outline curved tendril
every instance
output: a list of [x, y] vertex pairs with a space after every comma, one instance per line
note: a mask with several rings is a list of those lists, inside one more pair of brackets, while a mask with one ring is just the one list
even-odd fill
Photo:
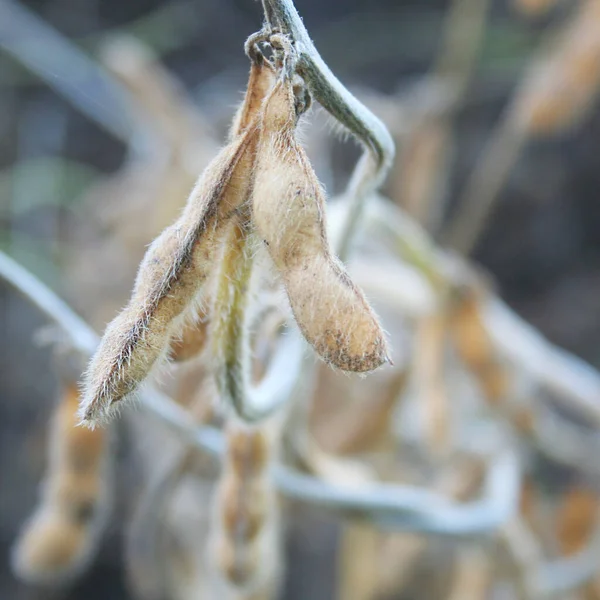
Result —
[[266, 374], [258, 385], [253, 385], [250, 379], [252, 354], [249, 347], [248, 335], [247, 310], [254, 257], [252, 245], [252, 235], [248, 236], [249, 223], [242, 218], [233, 227], [232, 234], [227, 243], [215, 301], [214, 314], [219, 316], [213, 335], [213, 350], [219, 361], [216, 367], [216, 381], [220, 393], [239, 418], [250, 423], [255, 423], [266, 418], [287, 402], [299, 373], [303, 349], [302, 341], [296, 330], [285, 336]]

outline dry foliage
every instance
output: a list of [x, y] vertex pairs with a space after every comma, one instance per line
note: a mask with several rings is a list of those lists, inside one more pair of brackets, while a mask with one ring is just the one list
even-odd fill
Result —
[[[318, 56], [289, 0], [267, 0], [265, 27], [246, 42], [250, 71], [245, 95], [221, 150], [202, 116], [168, 74], [133, 40], [112, 41], [103, 58], [131, 93], [167, 148], [168, 160], [126, 165], [112, 180], [95, 186], [87, 199], [115, 194], [125, 206], [104, 213], [111, 234], [93, 249], [116, 247], [103, 263], [108, 272], [124, 248], [119, 274], [130, 272], [150, 239], [162, 230], [144, 253], [128, 303], [107, 326], [86, 371], [81, 392], [74, 381], [67, 380], [50, 428], [47, 471], [39, 505], [14, 546], [13, 569], [22, 580], [49, 585], [73, 581], [90, 564], [99, 548], [112, 497], [111, 420], [129, 398], [139, 397], [143, 411], [123, 413], [144, 471], [142, 484], [129, 501], [125, 559], [131, 593], [141, 600], [269, 600], [280, 596], [285, 576], [285, 519], [302, 521], [302, 514], [279, 494], [326, 507], [341, 516], [336, 596], [342, 600], [373, 600], [390, 597], [466, 600], [600, 597], [596, 577], [600, 527], [592, 461], [600, 422], [598, 373], [542, 339], [498, 301], [487, 281], [467, 260], [441, 250], [429, 234], [452, 240], [466, 252], [479, 236], [495, 196], [527, 138], [576, 126], [592, 107], [600, 75], [600, 12], [597, 0], [580, 0], [554, 47], [541, 48], [495, 130], [450, 225], [444, 225], [444, 201], [449, 184], [456, 110], [463, 101], [486, 21], [487, 3], [455, 0], [445, 36], [454, 54], [444, 56], [406, 107], [404, 98], [382, 98], [399, 149], [390, 186], [391, 202], [374, 193], [393, 158], [386, 128], [335, 79]], [[365, 152], [344, 196], [330, 203], [297, 132], [317, 101], [363, 142]], [[75, 350], [87, 356], [93, 348], [77, 341], [77, 328], [40, 300], [0, 261], [0, 272], [62, 324]], [[82, 291], [79, 298], [97, 323], [120, 294], [107, 289], [104, 299]], [[558, 464], [578, 474], [575, 484], [545, 485], [546, 471]], [[519, 0], [519, 10], [538, 15], [554, 3]], [[159, 204], [149, 226], [131, 231], [130, 222]], [[195, 170], [205, 166], [178, 218], [174, 218]], [[467, 46], [456, 48], [466, 18], [475, 30]], [[305, 357], [294, 343], [296, 328], [307, 343]], [[354, 253], [342, 264], [335, 251], [350, 248]], [[72, 281], [80, 281], [81, 265], [72, 260]], [[158, 426], [147, 419], [146, 412], [160, 416]], [[220, 471], [206, 455], [220, 456]], [[179, 436], [163, 428], [164, 422], [181, 431]]]
[[64, 382], [64, 389], [55, 410], [49, 436], [48, 458], [49, 462], [39, 503], [30, 519], [26, 524], [13, 550], [12, 562], [14, 570], [21, 578], [34, 583], [60, 582], [74, 578], [88, 566], [96, 551], [109, 515], [112, 500], [110, 442], [109, 432], [100, 429], [93, 431], [77, 427], [78, 422], [77, 413], [80, 397], [75, 382]]

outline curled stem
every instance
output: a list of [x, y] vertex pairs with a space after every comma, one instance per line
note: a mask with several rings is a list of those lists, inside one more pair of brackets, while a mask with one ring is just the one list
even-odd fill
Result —
[[[595, 368], [572, 354], [548, 342], [540, 333], [510, 310], [501, 300], [491, 296], [482, 307], [484, 322], [495, 348], [520, 370], [552, 392], [554, 400], [562, 404], [567, 411], [575, 412], [595, 428], [600, 427], [600, 375]], [[478, 277], [467, 264], [437, 250], [425, 232], [415, 223], [406, 217], [401, 210], [382, 198], [374, 198], [365, 217], [365, 229], [375, 236], [380, 236], [384, 232], [404, 260], [415, 267], [438, 292], [441, 285], [471, 284]]]
[[212, 333], [213, 343], [213, 353], [218, 360], [215, 376], [219, 392], [243, 419], [254, 420], [257, 416], [246, 406], [248, 392], [246, 383], [247, 375], [244, 369], [244, 360], [249, 354], [245, 319], [253, 261], [249, 240], [244, 230], [250, 226], [248, 219], [240, 219], [234, 222], [225, 241], [213, 312], [216, 317]]
[[254, 387], [250, 381], [251, 365], [251, 355], [248, 339], [247, 311], [254, 258], [253, 235], [248, 230], [251, 225], [247, 214], [232, 223], [224, 248], [213, 313], [216, 317], [213, 332], [213, 353], [218, 361], [216, 365], [216, 381], [220, 394], [240, 418], [247, 422], [256, 422], [264, 419], [288, 401], [293, 386], [300, 369], [303, 347], [299, 335], [294, 331], [287, 335], [262, 381]]
[[[490, 533], [506, 520], [514, 507], [512, 492], [515, 480], [518, 480], [518, 461], [511, 451], [502, 451], [492, 463], [483, 498], [467, 504], [457, 504], [438, 494], [412, 486], [375, 484], [365, 489], [335, 486], [308, 475], [302, 474], [284, 464], [276, 463], [273, 467], [274, 482], [279, 490], [287, 496], [346, 513], [357, 513], [386, 527], [391, 526], [398, 530], [408, 530], [451, 535], [469, 535]], [[94, 351], [98, 338], [91, 328], [48, 288], [32, 274], [0, 252], [0, 276], [69, 334], [76, 349], [89, 355]], [[224, 449], [223, 434], [211, 426], [197, 426], [187, 411], [148, 384], [141, 389], [141, 406], [162, 423], [168, 426], [195, 446], [213, 456], [222, 456]], [[286, 354], [281, 348], [277, 355]]]

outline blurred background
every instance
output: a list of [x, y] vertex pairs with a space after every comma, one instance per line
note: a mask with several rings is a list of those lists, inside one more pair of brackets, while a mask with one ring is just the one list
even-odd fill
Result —
[[[254, 0], [135, 0], [51, 0], [29, 1], [0, 0], [0, 248], [49, 284], [99, 331], [128, 297], [135, 271], [147, 243], [177, 215], [196, 176], [227, 137], [227, 128], [246, 82], [248, 63], [242, 49], [245, 38], [262, 26], [262, 7]], [[397, 141], [400, 159], [384, 191], [422, 222], [440, 243], [451, 245], [444, 233], [454, 216], [470, 177], [511, 108], [513, 99], [550, 32], [560, 32], [580, 9], [578, 2], [558, 2], [547, 11], [532, 1], [490, 0], [484, 25], [466, 21], [455, 32], [463, 40], [481, 25], [481, 39], [461, 66], [465, 80], [449, 94], [430, 81], [432, 71], [453, 69], [444, 63], [444, 42], [453, 3], [439, 0], [297, 0], [296, 6], [319, 51], [336, 75], [388, 124]], [[546, 134], [527, 135], [508, 147], [510, 165], [493, 199], [491, 214], [474, 241], [471, 258], [488, 272], [499, 296], [552, 342], [599, 366], [600, 362], [600, 109], [593, 92], [580, 116]], [[98, 557], [85, 575], [67, 590], [50, 590], [17, 582], [9, 567], [10, 547], [36, 502], [46, 462], [47, 425], [58, 388], [50, 351], [39, 339], [45, 319], [6, 286], [0, 283], [0, 599], [127, 599], [120, 548], [122, 532], [118, 519], [110, 526]], [[339, 523], [303, 506], [302, 527], [292, 525], [286, 537], [287, 571], [282, 598], [316, 600], [334, 598]], [[338, 138], [322, 111], [313, 111], [303, 132], [307, 148], [330, 195], [341, 194], [358, 153], [357, 147]], [[430, 221], [416, 209], [403, 181], [423, 171], [425, 186], [437, 180], [435, 217]], [[415, 142], [411, 125], [425, 123], [426, 133]], [[422, 166], [432, 147], [438, 167]], [[451, 150], [447, 143], [447, 124], [451, 123]], [[136, 477], [126, 469], [118, 477]], [[445, 127], [439, 140], [440, 119]], [[439, 143], [446, 148], [439, 159]]]

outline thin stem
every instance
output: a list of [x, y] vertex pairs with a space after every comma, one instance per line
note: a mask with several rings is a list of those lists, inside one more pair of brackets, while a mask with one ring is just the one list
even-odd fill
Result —
[[464, 191], [443, 236], [447, 244], [464, 255], [470, 254], [488, 223], [498, 196], [517, 158], [525, 138], [524, 133], [515, 128], [512, 119], [507, 114], [493, 132], [468, 180]]
[[29, 271], [0, 250], [0, 278], [5, 280], [17, 291], [36, 307], [67, 334], [73, 348], [88, 357], [94, 352], [99, 342], [99, 337], [88, 324], [75, 313], [65, 302]]
[[452, 217], [445, 229], [443, 239], [448, 245], [465, 255], [471, 253], [488, 223], [503, 186], [526, 141], [533, 133], [527, 123], [522, 122], [521, 112], [523, 104], [531, 90], [531, 85], [537, 85], [536, 71], [544, 60], [550, 46], [555, 38], [555, 27], [551, 25], [543, 33], [538, 52], [521, 78], [521, 82], [488, 140], [474, 169], [471, 173]]
[[288, 401], [302, 362], [303, 346], [297, 331], [292, 331], [286, 336], [260, 385], [253, 386], [251, 380], [251, 353], [248, 340], [247, 306], [249, 301], [254, 254], [254, 237], [250, 230], [251, 225], [248, 217], [235, 219], [226, 239], [213, 311], [215, 318], [213, 333], [213, 354], [216, 358], [216, 382], [221, 395], [242, 420], [253, 423], [264, 419]]
[[478, 55], [484, 35], [489, 9], [490, 0], [453, 0], [444, 25], [443, 40], [434, 70], [435, 76], [445, 78], [451, 78], [456, 87], [456, 101], [461, 100], [467, 87], [471, 75], [476, 65]]
[[[518, 458], [512, 450], [505, 449], [495, 456], [490, 466], [484, 483], [482, 497], [475, 501], [459, 504], [446, 502], [447, 506], [437, 505], [435, 512], [424, 511], [423, 518], [417, 514], [411, 515], [396, 514], [377, 518], [377, 523], [386, 528], [416, 531], [441, 535], [460, 536], [472, 536], [494, 531], [504, 524], [514, 513], [518, 503], [521, 479]], [[410, 523], [406, 522], [407, 515]]]
[[[482, 307], [485, 324], [495, 346], [502, 355], [508, 358], [515, 367], [529, 375], [532, 379], [555, 393], [554, 401], [562, 403], [567, 411], [575, 410], [595, 427], [600, 429], [600, 373], [585, 361], [550, 343], [536, 330], [513, 312], [499, 299], [491, 297]], [[468, 265], [457, 257], [448, 256], [437, 250], [425, 232], [415, 223], [406, 217], [401, 210], [383, 198], [373, 198], [364, 219], [364, 226], [375, 238], [384, 232], [395, 242], [398, 253], [432, 284], [442, 285], [463, 284], [478, 280], [477, 275]]]
[[24, 64], [86, 115], [123, 142], [129, 143], [136, 132], [129, 117], [134, 113], [130, 109], [131, 103], [125, 90], [104, 70], [74, 45], [20, 3], [13, 0], [1, 0], [0, 5], [0, 46]]
[[[441, 87], [450, 98], [450, 102], [441, 115], [438, 110], [418, 126], [417, 135], [426, 136], [432, 125], [442, 141], [438, 143], [437, 155], [433, 166], [437, 168], [441, 174], [437, 174], [432, 170], [429, 174], [429, 178], [435, 181], [436, 177], [441, 181], [436, 187], [439, 191], [435, 194], [430, 193], [420, 201], [422, 205], [416, 207], [422, 223], [426, 224], [429, 231], [438, 232], [447, 204], [449, 173], [452, 153], [456, 144], [453, 122], [459, 109], [463, 106], [471, 78], [475, 70], [486, 27], [490, 0], [453, 0], [446, 16], [444, 25], [443, 38], [430, 79]], [[403, 174], [397, 175], [402, 183]]]
[[[420, 488], [406, 485], [374, 484], [365, 489], [350, 487], [333, 486], [309, 475], [302, 474], [283, 464], [275, 464], [273, 474], [275, 483], [280, 491], [287, 496], [339, 511], [355, 513], [371, 520], [383, 528], [457, 536], [481, 535], [492, 532], [511, 516], [516, 505], [519, 486], [518, 459], [511, 451], [503, 451], [494, 459], [485, 483], [483, 497], [477, 501], [461, 504], [455, 503], [440, 495]], [[214, 454], [223, 452], [223, 440], [221, 434], [211, 427], [196, 427], [184, 410], [170, 400], [163, 397], [160, 401], [153, 402], [151, 408], [161, 419], [198, 446]], [[215, 437], [219, 436], [218, 444], [206, 444], [206, 432]]]
[[[339, 511], [358, 513], [384, 526], [404, 530], [420, 531], [448, 535], [469, 535], [490, 533], [503, 522], [514, 505], [513, 490], [518, 479], [518, 461], [510, 451], [499, 454], [490, 470], [484, 496], [480, 501], [464, 504], [456, 504], [439, 495], [417, 487], [383, 484], [374, 484], [367, 489], [343, 488], [325, 483], [314, 477], [302, 474], [283, 464], [275, 464], [274, 479], [279, 490], [287, 496]], [[93, 353], [98, 338], [91, 328], [48, 288], [25, 269], [0, 252], [0, 276], [68, 333], [77, 349], [89, 355]], [[212, 427], [196, 425], [188, 413], [170, 399], [147, 384], [140, 391], [142, 407], [164, 424], [185, 437], [196, 446], [214, 456], [221, 456], [224, 451], [223, 433]]]
[[365, 155], [361, 158], [349, 183], [346, 194], [350, 199], [351, 207], [345, 222], [338, 249], [338, 254], [342, 260], [346, 260], [362, 214], [366, 198], [380, 186], [392, 164], [395, 151], [392, 137], [383, 123], [349, 92], [345, 86], [338, 80], [318, 53], [294, 5], [292, 0], [262, 0], [267, 26], [289, 36], [294, 44], [298, 55], [297, 70], [304, 78], [314, 98], [338, 121], [365, 145]]

